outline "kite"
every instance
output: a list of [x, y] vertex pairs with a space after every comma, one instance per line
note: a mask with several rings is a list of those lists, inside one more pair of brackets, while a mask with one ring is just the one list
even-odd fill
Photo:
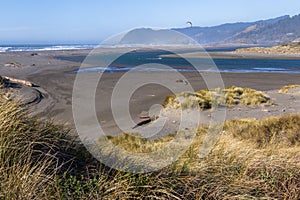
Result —
[[190, 25], [191, 28], [193, 25], [191, 21], [188, 21], [185, 23]]

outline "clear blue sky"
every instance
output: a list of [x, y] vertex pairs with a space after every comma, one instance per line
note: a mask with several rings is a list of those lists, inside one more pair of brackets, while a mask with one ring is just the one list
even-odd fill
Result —
[[1, 0], [0, 5], [1, 10], [0, 31], [0, 44], [17, 43], [98, 43], [102, 40], [114, 34], [134, 28], [139, 27], [154, 27], [163, 28], [186, 27], [186, 21], [192, 21], [195, 26], [211, 26], [229, 22], [248, 21], [253, 21], [271, 18], [287, 14], [292, 15], [300, 14], [300, 0], [190, 0]]

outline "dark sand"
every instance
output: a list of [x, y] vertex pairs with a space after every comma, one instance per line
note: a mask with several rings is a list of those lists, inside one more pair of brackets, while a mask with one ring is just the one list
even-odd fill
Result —
[[[56, 121], [68, 123], [73, 128], [72, 103], [72, 95], [73, 85], [76, 74], [67, 72], [78, 69], [81, 64], [77, 62], [65, 61], [55, 59], [56, 56], [88, 55], [89, 50], [73, 50], [71, 51], [54, 51], [36, 52], [39, 54], [32, 57], [31, 52], [0, 53], [0, 75], [10, 76], [15, 78], [24, 79], [32, 82], [40, 87], [32, 88], [42, 93], [43, 99], [31, 108], [39, 117], [54, 118]], [[225, 86], [229, 86], [234, 85], [244, 87], [248, 87], [259, 90], [269, 91], [271, 97], [274, 93], [274, 98], [279, 99], [280, 106], [266, 109], [261, 107], [257, 108], [245, 107], [237, 109], [235, 108], [230, 108], [225, 119], [240, 118], [259, 118], [276, 115], [283, 114], [287, 112], [299, 112], [298, 107], [290, 110], [284, 109], [300, 102], [293, 95], [289, 96], [278, 95], [273, 92], [285, 85], [292, 84], [300, 84], [300, 74], [259, 73], [244, 73], [240, 74], [234, 73], [222, 73], [222, 78]], [[99, 122], [105, 127], [105, 131], [109, 134], [117, 134], [120, 130], [115, 126], [110, 109], [110, 98], [113, 87], [121, 73], [106, 73], [102, 80], [104, 87], [99, 88], [96, 94], [96, 105]], [[133, 119], [137, 124], [140, 120], [138, 115], [144, 111], [148, 111], [153, 104], [162, 104], [166, 96], [171, 94], [168, 89], [154, 85], [149, 85], [138, 90], [132, 97], [130, 103], [130, 113]], [[199, 75], [192, 73], [183, 73], [195, 90], [206, 89], [206, 85]], [[22, 65], [19, 67], [13, 68], [3, 67], [6, 62], [17, 62]], [[236, 57], [232, 53], [230, 54], [222, 53], [222, 56]], [[151, 72], [155, 77], [157, 72]], [[174, 79], [174, 84], [183, 84], [177, 83]], [[215, 54], [219, 56], [220, 52]]]

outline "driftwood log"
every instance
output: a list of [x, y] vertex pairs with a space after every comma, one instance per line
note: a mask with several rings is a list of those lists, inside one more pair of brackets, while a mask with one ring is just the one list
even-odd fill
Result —
[[25, 85], [31, 87], [35, 86], [32, 82], [18, 79], [13, 78], [5, 76], [3, 76], [1, 77], [11, 82], [20, 84]]

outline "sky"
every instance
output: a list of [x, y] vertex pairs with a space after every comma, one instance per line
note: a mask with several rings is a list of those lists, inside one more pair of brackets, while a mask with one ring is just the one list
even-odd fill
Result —
[[212, 26], [224, 23], [255, 21], [263, 19], [267, 19], [285, 15], [295, 15], [300, 14], [300, 0], [204, 0], [0, 0], [1, 15], [0, 26], [0, 44], [52, 44], [56, 43], [65, 44], [79, 44], [83, 43], [96, 44], [113, 35], [136, 28], [146, 27], [163, 28], [170, 28], [187, 27], [186, 21], [192, 21], [195, 26]]

